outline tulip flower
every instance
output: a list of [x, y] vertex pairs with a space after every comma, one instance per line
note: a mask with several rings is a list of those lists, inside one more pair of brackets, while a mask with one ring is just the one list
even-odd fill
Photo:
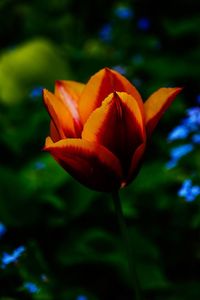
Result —
[[111, 192], [113, 198], [120, 229], [126, 251], [131, 280], [131, 286], [134, 287], [134, 299], [138, 300], [142, 300], [142, 294], [133, 257], [126, 225], [118, 192], [119, 189], [129, 184], [135, 177], [139, 169], [149, 140], [160, 118], [176, 96], [181, 90], [181, 88], [161, 88], [155, 92], [143, 103], [141, 96], [135, 87], [123, 76], [117, 72], [108, 68], [104, 68], [91, 77], [86, 85], [72, 81], [57, 81], [55, 85], [55, 90], [54, 94], [46, 90], [43, 91], [44, 102], [51, 118], [50, 129], [50, 135], [46, 140], [44, 150], [49, 151], [58, 163], [68, 172], [80, 182], [90, 188], [100, 191]]
[[135, 177], [139, 169], [150, 137], [162, 115], [172, 102], [176, 96], [181, 90], [181, 88], [161, 88], [156, 91], [144, 102], [136, 88], [123, 76], [117, 72], [108, 68], [104, 68], [91, 77], [87, 84], [84, 84], [72, 81], [57, 81], [55, 85], [55, 92], [52, 93], [45, 89], [43, 93], [44, 102], [51, 118], [50, 129], [50, 135], [46, 140], [44, 150], [49, 152], [62, 167], [80, 182], [90, 188], [100, 191], [112, 192], [129, 184]]

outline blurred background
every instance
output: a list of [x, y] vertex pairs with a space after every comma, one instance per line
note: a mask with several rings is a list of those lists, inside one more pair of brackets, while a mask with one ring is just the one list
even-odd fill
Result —
[[82, 186], [61, 169], [49, 154], [42, 152], [45, 138], [49, 131], [49, 117], [42, 103], [41, 91], [44, 86], [53, 92], [55, 79], [62, 79], [86, 82], [93, 73], [106, 66], [115, 69], [127, 77], [140, 91], [144, 100], [159, 87], [182, 86], [184, 89], [162, 119], [154, 134], [142, 168], [136, 180], [128, 187], [121, 191], [122, 204], [129, 230], [134, 257], [137, 262], [137, 271], [146, 300], [200, 300], [200, 294], [200, 162], [199, 155], [200, 133], [200, 92], [199, 87], [200, 67], [200, 38], [199, 34], [200, 22], [198, 6], [199, 0], [150, 1], [146, 0], [119, 1], [91, 0], [80, 1], [66, 0], [33, 0], [29, 1], [17, 0], [0, 0], [1, 25], [0, 30], [0, 162], [0, 300], [30, 299], [41, 300], [109, 300], [133, 299], [126, 262], [111, 196], [92, 191]]

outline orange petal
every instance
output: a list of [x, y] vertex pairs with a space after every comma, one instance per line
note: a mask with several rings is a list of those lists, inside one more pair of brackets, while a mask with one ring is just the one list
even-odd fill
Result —
[[82, 130], [82, 126], [78, 110], [78, 104], [80, 97], [80, 96], [85, 85], [84, 84], [72, 81], [66, 81], [62, 80], [64, 81], [56, 81], [55, 88], [55, 95], [61, 99], [73, 118], [75, 128], [77, 135], [75, 136], [79, 137]]
[[73, 119], [70, 113], [67, 108], [63, 103], [61, 99], [55, 96], [47, 90], [45, 88], [43, 91], [43, 97], [45, 105], [54, 124], [59, 134], [61, 139], [68, 137], [76, 137], [76, 132], [75, 132]]
[[136, 88], [123, 76], [117, 72], [107, 68], [104, 68], [91, 77], [85, 87], [81, 96], [79, 106], [79, 110], [82, 122], [84, 124], [88, 118], [92, 111], [99, 107], [104, 99], [111, 93], [116, 92], [125, 92], [133, 96], [137, 101], [140, 108], [141, 112], [143, 112], [143, 103], [140, 95]]
[[117, 92], [109, 95], [103, 102], [101, 107], [96, 109], [90, 116], [85, 124], [82, 134], [82, 138], [90, 141], [99, 143], [107, 148], [117, 156], [120, 160], [126, 172], [130, 166], [130, 161], [133, 154], [136, 148], [142, 143], [145, 138], [145, 133], [143, 121], [142, 117], [137, 101], [130, 95], [126, 93], [122, 92]]
[[50, 123], [50, 136], [54, 143], [55, 142], [56, 142], [60, 140], [61, 138], [61, 136], [60, 136], [58, 131], [53, 122], [52, 120]]
[[78, 103], [84, 87], [85, 87], [85, 84], [84, 84], [74, 81], [58, 80], [60, 81], [56, 81], [55, 88], [55, 95], [57, 96], [61, 96], [60, 93], [60, 86], [62, 86], [66, 94], [72, 98], [76, 103]]
[[45, 145], [43, 149], [45, 152], [48, 148], [49, 147], [50, 147], [54, 145], [54, 143], [51, 137], [48, 136], [45, 141]]
[[143, 158], [146, 147], [146, 141], [144, 141], [141, 145], [140, 144], [134, 153], [132, 157], [132, 159], [130, 167], [128, 176], [121, 185], [122, 188], [129, 184], [136, 176], [137, 175], [140, 168], [141, 163]]
[[145, 119], [147, 134], [149, 136], [151, 135], [158, 122], [165, 111], [170, 105], [175, 98], [177, 94], [179, 94], [182, 89], [183, 88], [160, 88], [160, 89], [153, 93], [147, 100], [144, 104], [145, 118]]
[[108, 150], [104, 147], [96, 143], [82, 140], [83, 139], [69, 139], [61, 140], [56, 143], [54, 143], [48, 136], [44, 150], [49, 151], [52, 155], [59, 163], [62, 167], [79, 181], [90, 188], [95, 189], [101, 191], [111, 191], [120, 187], [120, 183], [122, 174], [121, 167], [119, 160]]

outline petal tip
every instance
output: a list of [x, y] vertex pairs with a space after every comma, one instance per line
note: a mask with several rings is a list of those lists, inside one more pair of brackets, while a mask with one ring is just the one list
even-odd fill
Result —
[[174, 87], [173, 90], [174, 88], [175, 92], [176, 95], [180, 93], [184, 88], [185, 87]]
[[43, 99], [45, 99], [47, 97], [51, 96], [52, 93], [48, 90], [47, 89], [43, 89], [42, 91]]
[[158, 122], [163, 114], [168, 108], [176, 97], [183, 89], [183, 87], [163, 87], [165, 88], [161, 88], [156, 91], [148, 98], [144, 104], [145, 112], [145, 119], [147, 134], [148, 137], [150, 137], [156, 126]]
[[48, 91], [48, 90], [44, 88], [43, 90], [42, 88], [42, 95], [45, 96], [45, 95]]
[[105, 70], [105, 71], [110, 73], [112, 70], [108, 67], [104, 67], [103, 70]]
[[59, 87], [63, 85], [62, 80], [56, 80], [55, 82], [55, 86]]
[[42, 151], [49, 151], [52, 145], [54, 144], [52, 139], [50, 138], [52, 137], [47, 137], [45, 141], [45, 144], [43, 148], [42, 147]]

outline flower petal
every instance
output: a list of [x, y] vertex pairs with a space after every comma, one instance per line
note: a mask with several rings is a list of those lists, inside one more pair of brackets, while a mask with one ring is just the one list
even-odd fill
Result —
[[43, 92], [43, 97], [45, 105], [54, 124], [61, 138], [63, 139], [67, 137], [76, 137], [76, 134], [74, 126], [74, 122], [72, 117], [66, 106], [63, 103], [61, 99], [57, 97], [46, 89], [44, 89]]
[[61, 80], [57, 80], [55, 86], [55, 95], [57, 96], [61, 96], [60, 93], [60, 87], [63, 87], [65, 93], [69, 96], [77, 103], [78, 103], [83, 90], [85, 86], [85, 84], [74, 81]]
[[136, 88], [123, 76], [117, 72], [112, 70], [108, 68], [104, 68], [98, 72], [93, 76], [90, 79], [86, 85], [81, 96], [79, 106], [79, 110], [82, 122], [84, 124], [88, 118], [92, 111], [99, 107], [104, 99], [111, 93], [116, 92], [125, 92], [133, 96], [137, 101], [141, 111], [143, 114], [143, 103], [140, 95]]
[[177, 94], [179, 94], [182, 89], [183, 88], [160, 88], [160, 89], [153, 93], [147, 100], [144, 104], [145, 115], [145, 119], [147, 134], [149, 136], [151, 135], [158, 122], [165, 111], [170, 105], [175, 98]]
[[58, 131], [53, 122], [52, 120], [50, 123], [50, 136], [54, 143], [55, 142], [56, 142], [60, 140], [61, 138], [61, 137]]
[[104, 147], [96, 143], [87, 141], [80, 139], [69, 139], [61, 140], [54, 144], [49, 136], [46, 140], [46, 144], [44, 150], [49, 151], [62, 167], [79, 181], [90, 188], [95, 189], [101, 191], [111, 191], [120, 187], [120, 184], [122, 175], [121, 166], [119, 160], [108, 150]]
[[109, 95], [103, 102], [101, 107], [96, 109], [90, 116], [84, 126], [82, 134], [83, 139], [98, 143], [106, 147], [117, 156], [120, 160], [126, 173], [130, 166], [131, 158], [136, 148], [142, 143], [145, 138], [145, 133], [143, 121], [139, 106], [136, 100], [130, 95], [126, 93], [122, 92], [117, 92]]
[[45, 141], [45, 145], [43, 149], [45, 151], [49, 151], [47, 149], [52, 146], [54, 145], [54, 143], [51, 137], [49, 136], [48, 136]]
[[79, 114], [78, 109], [78, 104], [80, 97], [80, 96], [85, 85], [84, 84], [72, 81], [66, 81], [62, 80], [64, 81], [56, 81], [55, 88], [55, 95], [60, 98], [63, 102], [63, 103], [67, 108], [71, 115], [73, 119], [77, 137], [81, 137], [80, 136], [82, 129], [82, 125]]
[[141, 145], [140, 144], [134, 153], [132, 157], [132, 159], [130, 167], [128, 176], [121, 185], [122, 188], [128, 185], [136, 176], [137, 175], [140, 168], [141, 163], [143, 158], [146, 147], [146, 141], [144, 141]]

